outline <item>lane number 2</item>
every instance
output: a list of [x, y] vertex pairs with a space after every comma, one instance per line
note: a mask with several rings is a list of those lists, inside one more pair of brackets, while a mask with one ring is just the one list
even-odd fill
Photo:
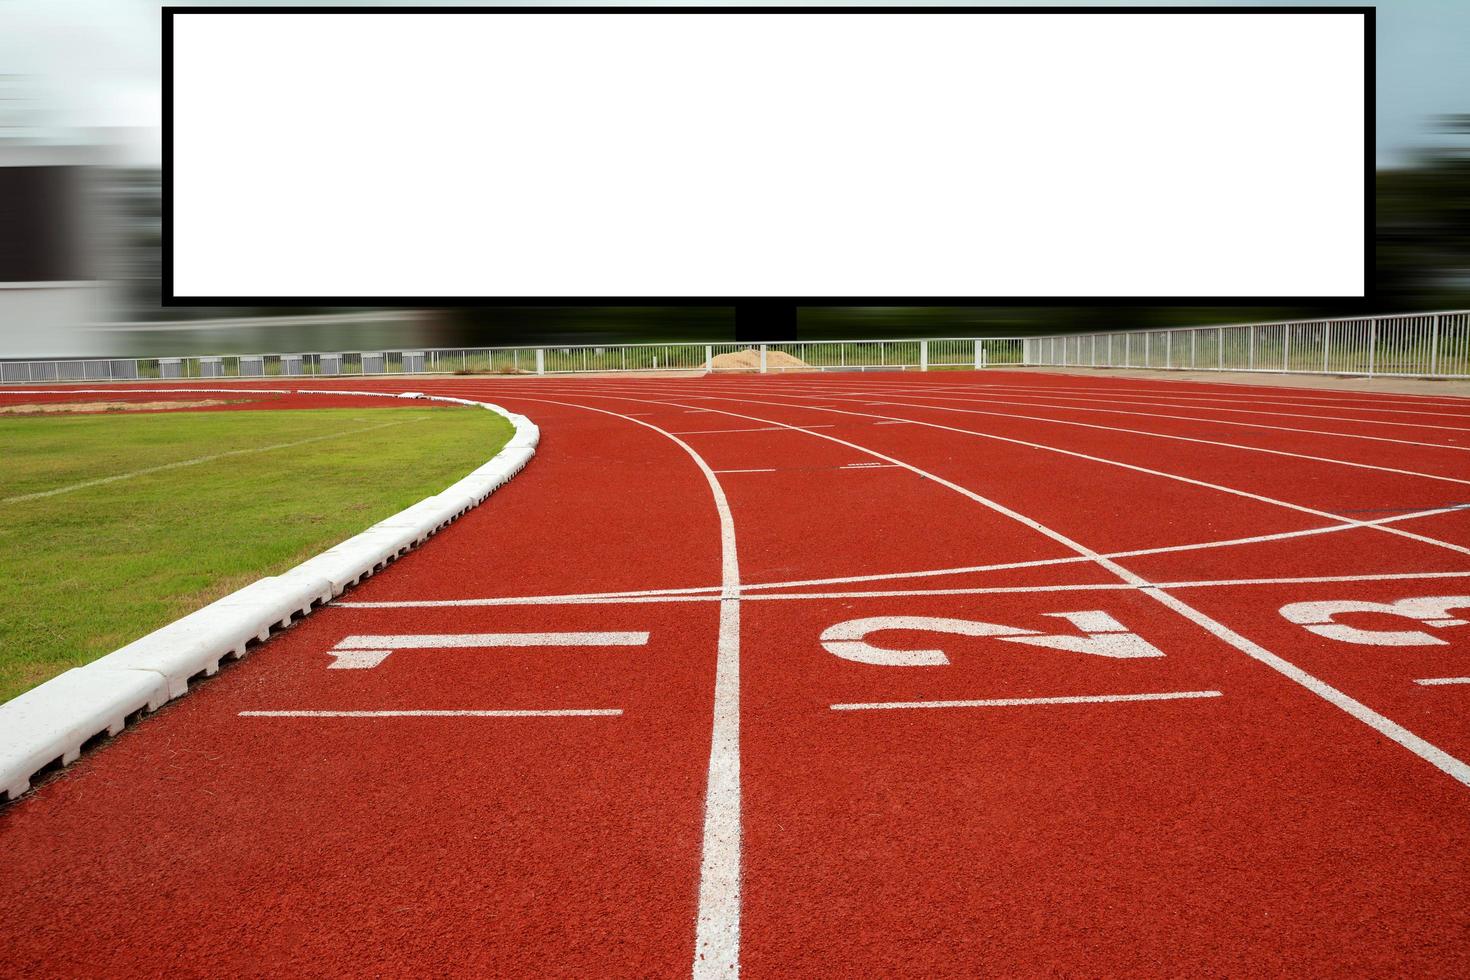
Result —
[[942, 649], [891, 649], [869, 641], [869, 635], [886, 631], [916, 631], [974, 637], [993, 637], [1003, 642], [1022, 644], [1108, 658], [1163, 657], [1163, 653], [1105, 612], [1096, 610], [1044, 614], [1068, 622], [1078, 632], [1057, 634], [1044, 634], [1034, 630], [963, 619], [910, 616], [883, 616], [848, 620], [829, 627], [819, 636], [823, 647], [836, 656], [859, 663], [888, 666], [940, 666], [951, 662]]

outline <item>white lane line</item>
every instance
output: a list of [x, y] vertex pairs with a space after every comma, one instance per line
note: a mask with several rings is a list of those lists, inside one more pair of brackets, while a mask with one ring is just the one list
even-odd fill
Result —
[[[757, 583], [742, 583], [742, 596], [749, 599], [756, 590], [786, 589], [813, 586], [935, 577], [1074, 564], [1091, 562], [1090, 558], [1075, 555], [1059, 558], [911, 571]], [[351, 608], [388, 608], [433, 607], [436, 603], [459, 604], [552, 604], [594, 600], [633, 599], [719, 592], [720, 586], [703, 586], [515, 597], [490, 597], [461, 600], [408, 600], [372, 602], [336, 601], [333, 605]], [[1356, 529], [1358, 524], [1339, 524], [1296, 531], [1208, 542], [1106, 553], [1102, 557], [1121, 558], [1210, 549], [1280, 540]], [[1344, 581], [1368, 581], [1470, 576], [1470, 572], [1416, 572], [1306, 578], [1250, 580], [1261, 584]], [[1470, 505], [1457, 505], [1453, 507], [1413, 512], [1374, 520], [1367, 524], [1382, 524], [1470, 509]]]
[[1389, 573], [1311, 577], [1269, 578], [1226, 580], [1185, 581], [1156, 584], [1161, 588], [1189, 588], [1219, 586], [1333, 583], [1338, 582], [1367, 582], [1470, 577], [1470, 571], [1434, 571], [1433, 572]]
[[[1081, 393], [1100, 401], [1102, 395], [1111, 400], [1126, 395], [1159, 399], [1175, 398], [1220, 402], [1228, 404], [1262, 404], [1259, 398], [1222, 398], [1216, 396], [1228, 392], [1204, 393], [1181, 388], [1175, 383], [1166, 381], [1164, 385], [1147, 389], [1097, 386], [998, 384], [919, 384], [895, 380], [893, 383], [864, 388], [855, 380], [850, 390], [841, 394], [878, 398], [894, 392], [948, 392], [968, 394], [993, 394], [1067, 397], [1068, 392]], [[1465, 409], [1470, 415], [1470, 403], [1462, 399], [1446, 401], [1426, 401], [1417, 396], [1407, 396], [1394, 393], [1365, 393], [1354, 393], [1348, 398], [1308, 398], [1303, 403], [1270, 401], [1266, 404], [1289, 404], [1304, 408], [1319, 408], [1337, 405], [1353, 411], [1394, 411], [1396, 406], [1407, 408], [1448, 408]], [[805, 386], [813, 398], [840, 397], [839, 393], [809, 385]], [[1292, 394], [1299, 389], [1272, 387], [1266, 394]], [[788, 389], [794, 390], [799, 387], [793, 383]]]
[[[388, 600], [375, 602], [335, 601], [332, 605], [347, 608], [433, 608], [437, 606], [567, 604], [624, 600], [647, 601], [646, 597], [661, 597], [717, 593], [721, 586], [703, 586], [517, 597], [491, 597], [451, 600]], [[1082, 556], [911, 571], [759, 583], [742, 583], [742, 597], [756, 598], [755, 591], [867, 582], [954, 576], [966, 574], [1088, 563], [1093, 560]], [[1103, 557], [1116, 559], [1195, 551], [1277, 541], [1357, 529], [1361, 527], [1398, 522], [1470, 509], [1470, 504], [1408, 513], [1361, 523], [1328, 525], [1323, 527], [1234, 539], [1106, 553]], [[1221, 580], [1221, 584], [1294, 584], [1345, 581], [1386, 581], [1398, 579], [1452, 578], [1470, 576], [1470, 572], [1414, 572], [1284, 579]], [[1171, 583], [1172, 587], [1198, 586], [1202, 583]]]
[[[697, 430], [672, 432], [673, 435], [708, 434], [719, 434], [753, 432], [772, 431], [789, 431], [780, 426], [766, 426], [762, 427], [740, 428], [713, 430]], [[831, 428], [836, 424], [825, 424], [823, 425], [808, 426], [807, 428]]]
[[1457, 685], [1470, 684], [1470, 677], [1445, 677], [1441, 678], [1432, 678], [1416, 679], [1414, 683], [1425, 686]]
[[[1188, 552], [1269, 542], [1312, 536], [1387, 524], [1470, 509], [1470, 504], [1414, 512], [1362, 522], [1336, 524], [1315, 528], [1215, 541], [1107, 553], [1102, 557], [1113, 558], [1142, 557], [1164, 554]], [[766, 583], [743, 583], [743, 593], [748, 597], [756, 590], [945, 576], [1092, 562], [1086, 555], [1059, 558], [902, 572]], [[697, 592], [709, 589], [681, 589], [676, 592]], [[1451, 572], [1443, 575], [1454, 577], [1461, 573]], [[661, 589], [658, 593], [624, 593], [629, 594], [664, 594]], [[1413, 579], [1427, 576], [1418, 574], [1410, 574]]]
[[[987, 385], [999, 389], [1025, 388], [1033, 390], [1065, 390], [1097, 393], [1128, 392], [1165, 397], [1175, 394], [1187, 397], [1212, 397], [1216, 400], [1256, 400], [1263, 396], [1285, 396], [1332, 403], [1354, 403], [1446, 407], [1468, 407], [1465, 399], [1452, 396], [1311, 387], [1244, 381], [1181, 381], [1165, 374], [1146, 378], [1112, 378], [1102, 375], [1063, 375], [1048, 371], [1050, 377], [1125, 382], [1115, 385], [1027, 385], [1007, 382]], [[944, 385], [956, 389], [960, 385]], [[1129, 385], [1129, 381], [1142, 383]]]
[[[1372, 527], [1384, 532], [1460, 553], [1470, 555], [1470, 548], [1401, 529], [1387, 526], [1387, 522], [1358, 521], [1341, 515], [1185, 476], [1108, 458], [978, 430], [969, 430], [927, 421], [909, 419], [914, 425], [1017, 445], [1117, 467], [1190, 485], [1197, 486], [1358, 527]], [[939, 478], [873, 450], [867, 449], [825, 433], [810, 433], [816, 437], [839, 443], [913, 470], [916, 474], [935, 479]], [[741, 404], [751, 404], [802, 410], [806, 406], [744, 398], [727, 398]], [[731, 411], [724, 414], [759, 422], [773, 421]], [[831, 409], [838, 414], [866, 417], [881, 417], [866, 413]], [[606, 396], [644, 402], [624, 396]], [[801, 429], [793, 423], [792, 428]]]
[[[895, 384], [884, 386], [881, 397], [942, 397], [934, 393], [947, 391], [974, 395], [992, 393], [1031, 398], [1045, 397], [1059, 400], [1152, 406], [1277, 417], [1350, 422], [1354, 423], [1465, 432], [1470, 431], [1468, 427], [1440, 425], [1424, 422], [1409, 422], [1357, 417], [1309, 414], [1270, 410], [1222, 407], [1214, 405], [1193, 405], [1120, 398], [1115, 396], [1099, 397], [1105, 390], [1096, 388], [1083, 389], [1046, 387], [1023, 391], [1021, 386], [1003, 385], [951, 386], [903, 386]], [[827, 397], [831, 394], [820, 391], [791, 391], [792, 396], [816, 399]], [[1188, 398], [1185, 394], [1148, 392], [1148, 398]], [[847, 392], [841, 397], [872, 399], [879, 391], [865, 396]], [[1060, 394], [1060, 391], [1086, 391], [1092, 397]], [[1328, 405], [1298, 405], [1303, 408], [1318, 409]], [[1379, 409], [1362, 409], [1346, 406], [1344, 410], [1371, 411]], [[988, 399], [958, 399], [984, 402]], [[885, 404], [869, 401], [865, 404]]]
[[[918, 391], [902, 396], [971, 404], [1002, 405], [1039, 409], [1139, 417], [1147, 419], [1165, 419], [1198, 422], [1204, 424], [1240, 427], [1382, 442], [1455, 451], [1470, 452], [1470, 446], [1461, 446], [1329, 430], [1301, 428], [1274, 424], [1245, 422], [1236, 420], [1132, 411], [1115, 408], [1096, 408], [1074, 405], [1064, 405], [1045, 402], [1017, 401], [995, 398], [979, 398], [931, 394]], [[896, 404], [892, 402], [866, 402], [855, 396], [849, 400], [869, 407]]]
[[[1470, 787], [1470, 765], [1292, 663], [1234, 631], [1110, 559], [1051, 528], [949, 480], [882, 453], [830, 434], [814, 432], [813, 437], [836, 443], [902, 467], [951, 490], [1048, 537], [1080, 555], [1086, 556], [1124, 581], [1139, 586], [1140, 591], [1260, 663], [1268, 667], [1331, 704], [1437, 768], [1461, 784]], [[1341, 521], [1340, 516], [1167, 473], [1040, 444], [924, 422], [917, 423], [928, 427], [990, 438], [1113, 465], [1195, 485], [1204, 486]], [[1468, 554], [1470, 549], [1392, 528], [1379, 529]], [[722, 409], [722, 414], [764, 424], [786, 424], [779, 421]], [[740, 404], [763, 404], [789, 408], [803, 407], [748, 399], [730, 398]], [[650, 400], [611, 396], [634, 401]]]
[[[990, 389], [1020, 393], [1026, 391], [1047, 394], [1063, 391], [1084, 392], [1090, 395], [1112, 397], [1121, 394], [1146, 398], [1223, 403], [1229, 405], [1283, 405], [1296, 408], [1333, 408], [1349, 411], [1403, 414], [1436, 415], [1464, 418], [1466, 407], [1456, 402], [1424, 402], [1398, 400], [1417, 396], [1403, 396], [1396, 393], [1369, 394], [1345, 399], [1295, 395], [1295, 390], [1272, 388], [1267, 394], [1287, 395], [1294, 400], [1253, 397], [1218, 397], [1225, 393], [1207, 394], [1183, 390], [1105, 388], [1101, 387], [992, 385]], [[936, 385], [923, 387], [927, 390], [967, 391], [969, 386]], [[1420, 412], [1412, 410], [1427, 407], [1463, 409], [1456, 412]], [[915, 386], [910, 382], [906, 387], [899, 384], [884, 386], [886, 390], [912, 390]]]
[[863, 710], [962, 708], [1007, 707], [1021, 706], [1156, 701], [1187, 699], [1214, 698], [1223, 696], [1222, 692], [1213, 690], [1132, 694], [984, 699], [976, 700], [952, 700], [905, 702], [850, 703], [831, 704], [831, 709], [844, 711]]
[[[811, 472], [824, 469], [820, 467], [794, 467], [790, 468], [761, 468], [716, 470], [712, 472], [719, 474], [740, 473], [765, 473], [782, 471], [791, 472]], [[841, 470], [867, 470], [883, 468], [894, 468], [891, 464], [869, 463], [854, 463], [852, 464], [844, 464], [828, 469]]]
[[[1312, 461], [1470, 486], [1470, 479], [1460, 478], [1334, 458], [1147, 430], [1014, 413], [933, 405], [926, 405], [895, 401], [888, 403], [893, 407], [930, 411], [997, 417], [1100, 430], [1239, 450]], [[797, 409], [808, 406], [790, 406]]]
[[[742, 850], [739, 720], [740, 716], [740, 577], [734, 520], [725, 493], [714, 471], [692, 446], [668, 431], [637, 419], [628, 419], [666, 436], [682, 448], [702, 471], [711, 490], [719, 519], [721, 542], [721, 588], [710, 750], [706, 788], [692, 977], [696, 980], [737, 977], [739, 972]], [[609, 410], [543, 398], [526, 399], [627, 418]]]
[[[781, 601], [1015, 594], [1060, 592], [1123, 591], [1151, 588], [1227, 588], [1232, 587], [1470, 578], [1470, 571], [1386, 573], [1361, 575], [1177, 581], [1141, 584], [1123, 582], [1042, 584], [1011, 586], [818, 592], [742, 592], [742, 601]], [[406, 600], [367, 602], [340, 602], [333, 605], [364, 609], [485, 607], [539, 605], [620, 604], [646, 604], [721, 601], [719, 594], [692, 594], [692, 590], [672, 591], [644, 594], [624, 594], [620, 593], [546, 596], [469, 598], [446, 600]]]
[[292, 448], [304, 445], [424, 420], [420, 418], [399, 420], [306, 438], [290, 442], [226, 451], [158, 465], [104, 477], [84, 481], [48, 490], [13, 496], [0, 499], [0, 504], [9, 504], [41, 499], [152, 474], [206, 463], [222, 459]]
[[[913, 419], [902, 419], [907, 422], [929, 428], [1017, 445], [1117, 467], [1186, 484], [1205, 488], [1358, 527], [1373, 527], [1384, 532], [1460, 553], [1470, 555], [1470, 548], [1401, 529], [1387, 526], [1387, 521], [1360, 521], [1329, 512], [1177, 474], [1161, 471], [1130, 463], [983, 431], [959, 428], [938, 423]], [[731, 401], [744, 405], [760, 405], [801, 410], [810, 406], [748, 398], [725, 397], [719, 400]], [[813, 432], [813, 436], [858, 449], [881, 459], [890, 459], [873, 450], [866, 449], [824, 433]], [[866, 418], [893, 418], [864, 412], [828, 409], [836, 414]], [[773, 421], [724, 409], [722, 414], [750, 421], [768, 423]], [[618, 395], [603, 395], [620, 400], [671, 405], [675, 403]], [[899, 464], [921, 475], [929, 475], [906, 464]], [[789, 428], [804, 431], [799, 425], [789, 424]]]
[[345, 638], [337, 644], [337, 648], [357, 650], [390, 650], [501, 647], [572, 646], [638, 646], [648, 644], [649, 632], [549, 632], [537, 633], [367, 635], [353, 635]]
[[[1389, 426], [1459, 432], [1470, 432], [1470, 427], [1450, 426], [1426, 423], [1312, 414], [1224, 407], [1212, 405], [1183, 405], [1167, 402], [1153, 402], [1140, 400], [1115, 399], [1062, 395], [1044, 396], [1066, 401], [1103, 402], [1111, 404], [1129, 404], [1154, 407], [1200, 410], [1275, 417], [1330, 421], [1344, 421], [1356, 424]], [[1045, 397], [1020, 393], [1024, 397]]]
[[361, 718], [398, 717], [472, 717], [495, 718], [522, 717], [586, 717], [619, 716], [623, 714], [622, 709], [542, 709], [508, 710], [264, 710], [248, 710], [237, 713], [241, 717]]

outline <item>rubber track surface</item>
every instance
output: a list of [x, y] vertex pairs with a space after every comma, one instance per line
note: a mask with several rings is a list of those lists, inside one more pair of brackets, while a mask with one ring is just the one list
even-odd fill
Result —
[[[746, 976], [1470, 974], [1470, 685], [1416, 681], [1470, 676], [1469, 400], [1198, 383], [990, 371], [698, 379], [342, 379], [337, 387], [425, 391], [494, 401], [542, 426], [541, 449], [522, 475], [432, 541], [0, 812], [9, 886], [0, 897], [0, 959], [8, 975], [690, 975], [735, 955]], [[1121, 658], [973, 635], [892, 628], [867, 637], [885, 651], [942, 650], [948, 663], [900, 667], [839, 657], [820, 638], [833, 625], [876, 616], [996, 623], [1004, 633], [1082, 638], [1081, 612], [1103, 612], [1158, 655]], [[327, 669], [347, 636], [648, 632], [647, 644], [396, 649], [375, 668]], [[1393, 601], [1449, 596], [1419, 621], [1377, 610], [1337, 614], [1360, 637], [1415, 630], [1439, 642], [1384, 646], [1318, 635], [1280, 612], [1298, 602]], [[713, 750], [719, 759], [721, 719], [738, 723], [738, 795], [706, 794]], [[505, 716], [264, 716], [250, 712], [584, 712]], [[738, 823], [737, 840], [712, 841], [705, 821], [723, 805]], [[339, 403], [292, 396], [251, 401], [250, 409]], [[738, 636], [721, 638], [721, 607], [739, 598]], [[711, 480], [729, 504], [732, 552]], [[39, 399], [7, 388], [0, 404]], [[715, 906], [735, 894], [733, 919]]]

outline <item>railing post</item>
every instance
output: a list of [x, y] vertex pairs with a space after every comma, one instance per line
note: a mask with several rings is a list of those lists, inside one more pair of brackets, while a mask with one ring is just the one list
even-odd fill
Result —
[[760, 364], [759, 373], [763, 374], [767, 373], [767, 345], [761, 343], [760, 348]]
[[[983, 366], [982, 361], [982, 340], [974, 340], [974, 367], [977, 371]], [[1024, 349], [1024, 341], [1023, 346]]]
[[705, 349], [706, 357], [706, 371], [710, 373], [713, 369], [712, 365], [713, 357], [713, 349], [712, 345], [706, 345]]
[[1284, 327], [1283, 360], [1283, 372], [1290, 373], [1290, 356], [1292, 329], [1290, 323], [1286, 323]]
[[544, 375], [545, 371], [545, 353], [544, 349], [537, 348], [536, 351], [536, 375]]
[[1375, 372], [1377, 332], [1378, 320], [1375, 318], [1370, 321], [1368, 377], [1373, 377]]
[[1249, 329], [1248, 350], [1248, 368], [1253, 371], [1254, 369], [1254, 355], [1256, 343], [1256, 329], [1255, 325], [1251, 325]]
[[1325, 374], [1329, 372], [1331, 341], [1331, 321], [1324, 323], [1323, 332], [1323, 373]]
[[927, 372], [929, 368], [929, 349], [927, 340], [921, 340], [919, 354], [921, 372]]
[[1441, 314], [1435, 313], [1433, 320], [1431, 336], [1430, 368], [1429, 373], [1436, 376], [1438, 372], [1438, 350]]

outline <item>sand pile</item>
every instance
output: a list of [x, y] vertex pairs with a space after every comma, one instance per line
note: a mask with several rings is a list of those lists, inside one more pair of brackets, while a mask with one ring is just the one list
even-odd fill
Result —
[[[712, 361], [711, 368], [716, 371], [754, 373], [760, 370], [761, 356], [758, 348], [749, 348], [745, 350], [726, 353], [715, 356]], [[799, 358], [781, 351], [768, 350], [766, 356], [767, 372], [772, 373], [792, 371], [812, 370], [811, 366]]]

